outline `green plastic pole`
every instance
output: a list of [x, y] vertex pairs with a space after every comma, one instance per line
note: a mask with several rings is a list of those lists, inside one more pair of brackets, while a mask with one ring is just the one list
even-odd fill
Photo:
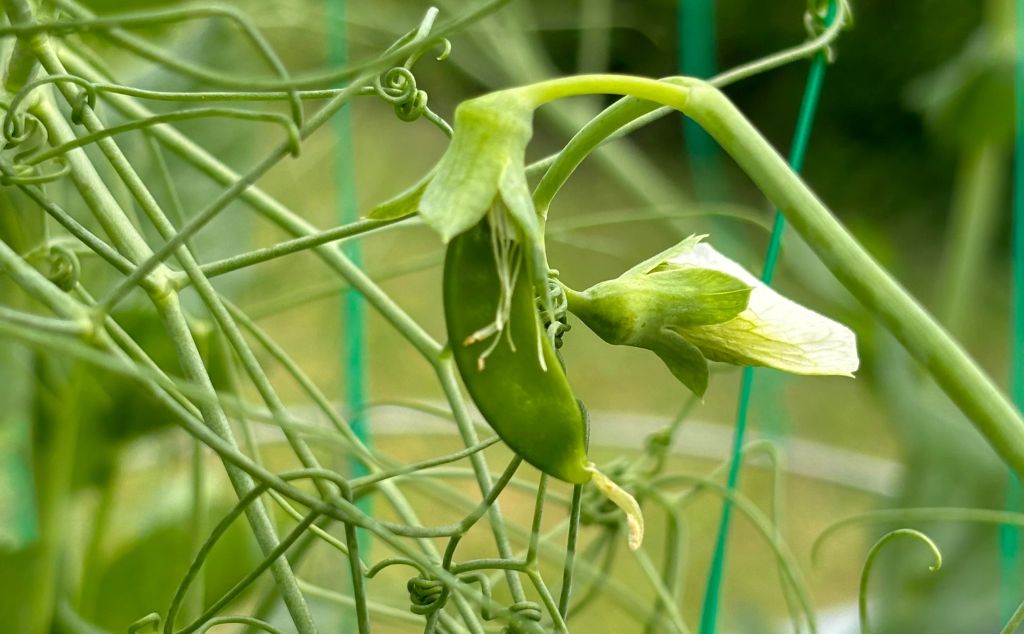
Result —
[[[1024, 59], [1024, 0], [1016, 0], [1016, 48], [1014, 86], [1015, 90], [1015, 144], [1013, 210], [1013, 274], [1011, 395], [1018, 408], [1024, 407], [1024, 155]], [[1000, 528], [1001, 579], [1000, 603], [1003, 620], [1010, 619], [1020, 602], [1019, 591], [1021, 586], [1020, 561], [1020, 529], [1003, 524]], [[1009, 510], [1020, 510], [1024, 504], [1024, 495], [1019, 477], [1010, 470], [1005, 508]]]
[[[365, 422], [366, 385], [365, 318], [363, 301], [358, 291], [350, 288], [343, 291], [341, 299], [342, 334], [341, 348], [346, 409], [353, 432], [365, 445], [370, 446], [370, 432]], [[356, 184], [351, 105], [347, 105], [338, 111], [334, 123], [336, 137], [334, 169], [337, 215], [340, 224], [347, 224], [359, 219]], [[329, 61], [334, 68], [348, 64], [346, 0], [328, 0], [329, 18]], [[362, 255], [359, 241], [342, 242], [340, 249], [356, 266], [362, 266]], [[350, 464], [351, 476], [356, 477], [367, 474], [363, 464], [354, 458]], [[359, 530], [360, 550], [368, 553], [368, 534]], [[366, 497], [357, 503], [364, 512], [371, 511], [371, 499]]]
[[[701, 614], [700, 634], [712, 634], [716, 633], [726, 553], [726, 547], [731, 519], [732, 504], [726, 499], [723, 506]], [[812, 61], [800, 109], [789, 161], [793, 170], [799, 173], [802, 169], [827, 64], [826, 53], [819, 53]], [[732, 492], [737, 488], [742, 459], [742, 448], [744, 441], [755, 372], [753, 367], [746, 367], [743, 371], [732, 451], [727, 480], [727, 488]], [[762, 281], [770, 285], [781, 249], [781, 242], [786, 220], [780, 211], [776, 210], [772, 233], [765, 259]], [[830, 24], [837, 14], [837, 0], [831, 0], [825, 20], [826, 24]]]
[[[678, 66], [682, 75], [707, 79], [716, 73], [715, 0], [679, 0], [677, 15], [678, 23], [679, 55]], [[699, 201], [726, 201], [727, 195], [721, 163], [721, 152], [716, 142], [698, 124], [687, 118], [683, 118], [684, 140], [691, 167], [694, 192]]]

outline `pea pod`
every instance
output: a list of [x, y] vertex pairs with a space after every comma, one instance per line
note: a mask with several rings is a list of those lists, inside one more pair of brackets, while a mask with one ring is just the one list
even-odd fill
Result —
[[544, 333], [535, 303], [533, 286], [527, 273], [521, 244], [492, 234], [489, 220], [485, 219], [451, 240], [447, 249], [444, 272], [443, 299], [448, 336], [454, 359], [468, 391], [487, 422], [513, 451], [541, 471], [567, 482], [579, 484], [591, 479], [593, 471], [587, 459], [588, 428], [585, 416], [571, 389], [564, 371], [548, 338]]

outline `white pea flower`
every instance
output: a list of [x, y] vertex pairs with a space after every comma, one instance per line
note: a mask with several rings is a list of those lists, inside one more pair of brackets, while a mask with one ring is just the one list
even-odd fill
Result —
[[566, 289], [570, 310], [608, 343], [648, 348], [657, 354], [681, 382], [700, 396], [707, 387], [707, 360], [750, 366], [767, 366], [799, 375], [852, 375], [859, 365], [854, 333], [844, 326], [783, 297], [738, 264], [700, 241], [705, 236], [694, 236], [640, 264], [615, 279], [602, 282], [580, 293]]

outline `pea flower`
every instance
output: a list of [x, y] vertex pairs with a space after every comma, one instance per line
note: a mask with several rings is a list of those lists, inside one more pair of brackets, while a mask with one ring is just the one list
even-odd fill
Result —
[[[395, 198], [377, 207], [368, 217], [376, 219], [393, 219], [417, 213], [429, 227], [435, 230], [445, 243], [482, 222], [486, 222], [491, 233], [499, 279], [500, 309], [493, 323], [483, 326], [478, 333], [479, 338], [499, 338], [507, 322], [510, 296], [516, 277], [521, 274], [528, 275], [535, 288], [546, 289], [547, 268], [541, 227], [526, 177], [525, 168], [526, 148], [532, 136], [532, 118], [536, 104], [518, 92], [511, 90], [491, 93], [461, 103], [456, 110], [451, 142], [435, 168], [421, 181]], [[551, 297], [545, 293], [542, 297], [545, 311], [552, 315]], [[525, 272], [520, 271], [520, 262], [525, 262]]]
[[566, 288], [569, 309], [607, 343], [647, 348], [659, 356], [676, 378], [701, 397], [708, 386], [708, 360], [748, 366], [766, 366], [801, 375], [852, 375], [859, 365], [854, 334], [848, 328], [783, 297], [733, 261], [700, 241], [706, 236], [694, 236], [640, 264], [615, 279], [602, 282], [580, 293]]
[[532, 135], [533, 102], [514, 91], [500, 91], [463, 102], [456, 109], [451, 142], [435, 168], [421, 181], [395, 198], [377, 207], [368, 217], [378, 219], [394, 219], [418, 212], [425, 223], [437, 232], [445, 243], [477, 224], [494, 210], [507, 211], [521, 235], [531, 246], [540, 243], [540, 227], [525, 174], [525, 152]]

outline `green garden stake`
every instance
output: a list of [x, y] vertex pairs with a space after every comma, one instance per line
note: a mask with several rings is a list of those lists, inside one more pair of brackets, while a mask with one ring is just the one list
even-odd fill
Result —
[[[681, 75], [708, 79], [716, 73], [715, 0], [679, 0], [677, 13], [678, 19], [679, 67]], [[691, 165], [692, 184], [698, 200], [704, 202], [720, 202], [728, 199], [722, 167], [721, 152], [718, 145], [700, 125], [685, 116], [683, 120], [685, 146]]]
[[[365, 366], [364, 305], [357, 289], [349, 288], [342, 292], [342, 357], [346, 407], [353, 432], [365, 445], [370, 446], [370, 434], [363, 417], [366, 403]], [[351, 114], [351, 107], [343, 107], [337, 114], [335, 120], [336, 142], [335, 167], [335, 185], [339, 225], [349, 224], [359, 219], [356, 185]], [[331, 32], [329, 40], [329, 58], [333, 67], [342, 67], [348, 63], [347, 38], [347, 16], [345, 0], [332, 0], [329, 4]], [[362, 266], [362, 256], [359, 241], [348, 241], [341, 244], [341, 251], [357, 266]], [[352, 477], [358, 477], [367, 474], [365, 466], [354, 458], [351, 462]], [[367, 553], [369, 535], [360, 530], [360, 550]], [[360, 508], [367, 513], [371, 510], [372, 498], [366, 497], [359, 501]]]
[[[1024, 0], [1016, 0], [1016, 49], [1014, 82], [1015, 100], [1015, 142], [1013, 208], [1013, 294], [1011, 384], [1011, 396], [1018, 409], [1024, 405], [1024, 157], [1021, 152], [1024, 148]], [[1019, 602], [1020, 576], [1020, 528], [1003, 524], [1000, 528], [1001, 581], [1000, 604], [1003, 621], [1011, 617]], [[1024, 505], [1024, 494], [1019, 477], [1011, 469], [1008, 474], [1008, 486], [1005, 509], [1018, 512]]]
[[[343, 376], [346, 417], [356, 437], [366, 446], [370, 445], [369, 432], [364, 421], [365, 397], [365, 367], [364, 316], [362, 298], [356, 289], [349, 287], [341, 292], [341, 368]], [[343, 225], [359, 220], [354, 167], [353, 142], [351, 118], [351, 104], [338, 110], [334, 120], [335, 138], [334, 184], [338, 224]], [[329, 61], [333, 67], [344, 67], [348, 61], [346, 0], [328, 0], [329, 24]], [[362, 265], [361, 250], [358, 241], [347, 241], [340, 245], [341, 252], [358, 268]], [[355, 534], [360, 552], [369, 553], [370, 534], [360, 528]], [[350, 458], [349, 468], [352, 478], [368, 474], [365, 466], [356, 458]], [[348, 631], [355, 629], [355, 610], [345, 610], [342, 614], [343, 630]], [[372, 496], [365, 496], [356, 503], [360, 509], [369, 514], [372, 509]], [[353, 588], [356, 580], [349, 575], [346, 585]]]
[[[794, 171], [799, 172], [802, 168], [828, 59], [825, 52], [815, 55], [811, 65], [799, 114], [789, 161]], [[732, 505], [727, 498], [723, 503], [723, 507], [701, 615], [700, 634], [711, 634], [716, 633], [721, 588], [724, 572], [726, 545], [730, 526]], [[728, 490], [734, 491], [738, 483], [747, 420], [754, 379], [754, 367], [746, 367], [743, 371], [734, 439], [727, 481]], [[785, 217], [777, 209], [771, 237], [766, 255], [762, 279], [767, 284], [771, 283], [781, 247], [781, 240], [785, 225]], [[824, 22], [827, 27], [836, 18], [838, 0], [830, 0]]]

